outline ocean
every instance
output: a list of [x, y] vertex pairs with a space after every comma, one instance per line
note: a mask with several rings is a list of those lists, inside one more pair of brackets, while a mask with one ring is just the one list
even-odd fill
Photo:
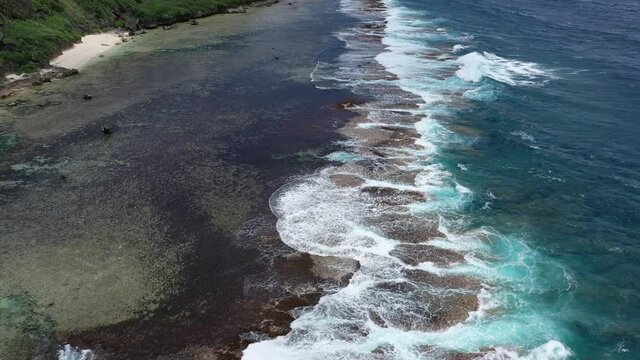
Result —
[[341, 131], [346, 137], [341, 150], [326, 156], [333, 164], [319, 171], [293, 179], [271, 197], [271, 209], [278, 218], [277, 228], [284, 243], [302, 252], [355, 259], [361, 266], [345, 288], [330, 290], [316, 305], [298, 310], [290, 334], [252, 344], [245, 350], [243, 359], [637, 359], [640, 348], [640, 235], [640, 3], [630, 0], [607, 3], [592, 0], [558, 1], [431, 0], [342, 0], [341, 11], [353, 17], [356, 23], [334, 34], [345, 45], [320, 59], [310, 78], [318, 89], [349, 89], [357, 98], [343, 106], [359, 115]]

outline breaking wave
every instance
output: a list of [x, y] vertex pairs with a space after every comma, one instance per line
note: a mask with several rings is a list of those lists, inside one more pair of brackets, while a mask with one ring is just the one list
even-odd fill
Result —
[[452, 145], [465, 146], [474, 141], [473, 134], [457, 132], [447, 125], [460, 110], [468, 109], [474, 101], [491, 101], [500, 96], [500, 88], [480, 81], [485, 77], [509, 85], [534, 85], [546, 81], [551, 75], [536, 64], [505, 59], [490, 53], [472, 52], [458, 57], [457, 53], [472, 46], [471, 36], [448, 29], [446, 21], [399, 5], [395, 0], [379, 1], [343, 0], [341, 9], [359, 20], [358, 24], [335, 35], [345, 43], [346, 50], [335, 63], [319, 62], [310, 76], [315, 86], [324, 89], [347, 89], [369, 100], [364, 104], [347, 106], [359, 115], [340, 131], [348, 137], [343, 150], [326, 156], [334, 164], [314, 174], [296, 179], [273, 194], [270, 203], [282, 241], [299, 251], [321, 256], [336, 256], [359, 261], [360, 267], [345, 288], [322, 297], [317, 305], [297, 311], [289, 334], [248, 345], [242, 359], [325, 359], [436, 359], [459, 358], [561, 360], [572, 355], [562, 342], [551, 317], [527, 296], [550, 292], [571, 294], [574, 285], [570, 273], [529, 246], [520, 234], [506, 235], [470, 220], [476, 193], [457, 181], [443, 159], [442, 149]]
[[66, 343], [63, 347], [58, 350], [58, 360], [92, 360], [95, 358], [93, 352], [87, 349], [81, 349], [72, 346]]
[[456, 71], [456, 75], [463, 80], [473, 82], [480, 82], [485, 76], [499, 82], [514, 86], [534, 86], [543, 84], [553, 76], [549, 71], [544, 69], [538, 64], [507, 59], [488, 52], [472, 52], [461, 56], [457, 59], [460, 68]]

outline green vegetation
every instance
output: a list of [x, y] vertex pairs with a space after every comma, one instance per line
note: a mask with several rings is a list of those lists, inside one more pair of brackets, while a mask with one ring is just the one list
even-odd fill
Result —
[[0, 0], [0, 73], [4, 74], [10, 71], [29, 72], [46, 65], [50, 58], [74, 42], [79, 40], [83, 34], [133, 24], [139, 24], [145, 27], [151, 27], [215, 13], [243, 4], [245, 0]]

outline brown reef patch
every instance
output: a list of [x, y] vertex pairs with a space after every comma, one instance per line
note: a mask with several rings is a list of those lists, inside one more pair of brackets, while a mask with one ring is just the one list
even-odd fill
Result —
[[432, 262], [441, 266], [445, 266], [451, 263], [455, 263], [464, 261], [464, 256], [456, 252], [428, 245], [398, 244], [390, 253], [390, 255], [394, 256], [409, 265], [417, 265], [424, 262]]

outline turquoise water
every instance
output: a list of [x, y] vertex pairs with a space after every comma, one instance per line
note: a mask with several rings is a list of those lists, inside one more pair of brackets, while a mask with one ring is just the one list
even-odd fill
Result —
[[[541, 317], [552, 323], [540, 336], [555, 336], [571, 349], [577, 359], [635, 359], [639, 357], [640, 264], [639, 259], [640, 221], [640, 107], [637, 101], [640, 95], [640, 8], [634, 0], [605, 3], [593, 1], [544, 2], [450, 1], [400, 1], [401, 5], [424, 12], [425, 18], [444, 18], [446, 27], [471, 36], [462, 53], [486, 51], [507, 58], [539, 64], [550, 76], [529, 86], [509, 84], [482, 75], [474, 84], [493, 93], [472, 106], [451, 116], [450, 122], [471, 127], [480, 133], [469, 147], [474, 152], [471, 157], [467, 147], [443, 146], [440, 157], [457, 179], [476, 194], [467, 213], [475, 226], [491, 226], [504, 234], [521, 238], [538, 254], [532, 258], [525, 256], [526, 269], [505, 268], [516, 276], [519, 272], [528, 279], [529, 288], [525, 287], [513, 306], [513, 314], [519, 328], [526, 317]], [[522, 249], [512, 249], [514, 256], [522, 256]], [[457, 163], [464, 163], [468, 171], [459, 170]]]
[[[550, 2], [442, 1], [387, 0], [382, 9], [369, 9], [371, 3], [344, 0], [341, 9], [365, 24], [379, 24], [380, 32], [357, 26], [335, 34], [345, 42], [345, 52], [333, 62], [320, 62], [311, 77], [320, 89], [347, 88], [373, 100], [359, 107], [366, 117], [359, 129], [394, 126], [415, 129], [419, 137], [413, 146], [378, 146], [372, 158], [366, 136], [354, 135], [349, 149], [329, 157], [336, 165], [292, 183], [274, 195], [272, 205], [283, 241], [298, 250], [315, 254], [348, 257], [359, 261], [362, 267], [346, 288], [323, 297], [318, 306], [300, 312], [290, 335], [248, 346], [245, 359], [439, 359], [456, 352], [479, 353], [486, 359], [635, 359], [639, 357], [640, 268], [638, 245], [640, 230], [640, 123], [640, 6], [631, 0], [608, 4], [589, 1]], [[399, 207], [381, 206], [357, 190], [335, 187], [329, 179], [334, 174], [354, 174], [366, 180], [363, 185], [418, 192], [428, 198], [405, 206], [413, 217], [424, 222], [437, 217], [441, 235], [424, 243], [464, 254], [464, 261], [442, 265], [424, 261], [415, 266], [400, 262], [392, 253], [400, 240], [383, 234], [370, 213], [398, 213]], [[461, 275], [483, 283], [477, 294], [479, 308], [460, 321], [436, 332], [414, 326], [422, 311], [435, 312], [410, 293], [382, 291], [380, 284], [407, 284], [416, 292], [442, 295], [448, 291], [414, 283], [405, 272], [414, 269], [445, 277]], [[390, 179], [390, 169], [419, 172], [412, 184], [402, 184]], [[411, 327], [394, 326], [394, 320], [406, 318]], [[371, 310], [378, 314], [384, 324], [372, 320]], [[385, 77], [374, 62], [395, 77]], [[398, 104], [416, 104], [408, 110]]]

